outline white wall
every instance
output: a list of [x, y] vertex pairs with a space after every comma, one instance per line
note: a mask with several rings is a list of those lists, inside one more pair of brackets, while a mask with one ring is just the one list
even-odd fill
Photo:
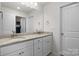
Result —
[[1, 1], [0, 3], [0, 11], [1, 9]]
[[39, 10], [32, 11], [29, 15], [34, 17], [32, 17], [33, 23], [34, 32], [39, 31], [43, 31], [43, 9], [41, 8], [39, 8]]
[[53, 48], [53, 52], [55, 55], [59, 55], [61, 53], [60, 48], [60, 6], [62, 6], [66, 4], [68, 4], [68, 1], [67, 3], [65, 2], [52, 2], [48, 4], [44, 7], [44, 31], [49, 32], [53, 32], [53, 46], [52, 44]]
[[15, 16], [18, 16], [27, 17], [27, 13], [26, 13], [19, 11], [14, 10], [9, 8], [3, 7], [2, 6], [3, 16], [3, 29], [4, 29], [3, 33], [6, 34], [11, 34], [13, 30], [14, 32], [16, 27], [15, 26], [16, 21], [14, 20], [16, 19]]
[[33, 21], [33, 17], [29, 15], [26, 22], [27, 25], [26, 26], [27, 30], [25, 31], [28, 33], [33, 33], [34, 31]]
[[[38, 30], [43, 31], [44, 30], [46, 32], [53, 32], [53, 46], [52, 44], [53, 48], [53, 54], [55, 55], [59, 55], [61, 53], [60, 48], [60, 7], [64, 5], [70, 3], [68, 2], [52, 2], [48, 3], [48, 4], [44, 6], [44, 8], [39, 9], [41, 10], [34, 11], [31, 13], [30, 14], [32, 17], [33, 15], [33, 23], [34, 31]], [[44, 28], [43, 26], [44, 24]], [[44, 22], [43, 23], [43, 21], [44, 21]], [[39, 25], [39, 23], [40, 23], [40, 24]]]

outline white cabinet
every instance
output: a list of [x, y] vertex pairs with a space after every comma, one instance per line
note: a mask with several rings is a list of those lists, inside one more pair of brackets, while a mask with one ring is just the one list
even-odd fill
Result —
[[39, 38], [35, 40], [34, 41], [34, 55], [37, 56], [43, 56], [41, 55], [45, 56], [49, 54], [51, 51], [52, 53], [52, 36], [47, 36], [45, 37]]
[[42, 43], [42, 38], [37, 38], [39, 39], [35, 39], [34, 42], [34, 56], [42, 56], [42, 45], [43, 41]]
[[43, 40], [43, 56], [45, 56], [49, 54], [51, 51], [52, 53], [52, 36], [46, 36], [48, 37], [44, 37]]
[[[25, 42], [14, 44], [3, 47], [0, 49], [1, 51], [1, 55], [10, 55], [8, 54], [13, 55], [19, 55], [19, 53], [20, 53], [27, 56], [28, 55], [33, 55], [33, 40]], [[24, 53], [23, 54], [23, 52], [24, 52]]]
[[52, 36], [45, 36], [47, 37], [43, 37], [32, 40], [24, 42], [13, 44], [5, 46], [0, 48], [0, 54], [3, 56], [34, 56], [32, 55], [37, 56], [43, 56], [41, 55], [45, 56], [49, 54], [49, 53], [53, 51], [50, 49], [52, 49], [51, 45], [52, 43]]

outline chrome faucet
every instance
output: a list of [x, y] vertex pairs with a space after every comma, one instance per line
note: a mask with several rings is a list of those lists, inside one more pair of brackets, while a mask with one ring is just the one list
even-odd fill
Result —
[[12, 31], [12, 35], [11, 36], [12, 38], [16, 36], [16, 32], [14, 31]]

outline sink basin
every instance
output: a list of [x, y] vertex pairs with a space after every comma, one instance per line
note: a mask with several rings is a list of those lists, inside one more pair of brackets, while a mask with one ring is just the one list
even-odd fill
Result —
[[5, 42], [11, 40], [11, 38], [2, 38], [4, 39], [0, 39], [0, 43]]

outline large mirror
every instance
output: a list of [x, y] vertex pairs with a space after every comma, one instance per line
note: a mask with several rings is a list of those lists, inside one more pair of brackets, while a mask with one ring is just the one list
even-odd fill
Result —
[[26, 32], [26, 17], [16, 16], [16, 33], [22, 33]]
[[42, 8], [44, 7], [42, 6], [46, 4], [44, 3], [39, 3], [27, 2], [23, 3], [25, 2], [1, 2], [0, 5], [1, 9], [0, 7], [0, 35], [5, 34], [11, 34], [15, 32], [16, 33], [30, 33], [38, 31], [43, 31], [44, 29], [43, 30], [44, 25], [43, 22], [44, 24], [44, 20], [43, 16], [44, 16], [43, 12], [44, 12]]

